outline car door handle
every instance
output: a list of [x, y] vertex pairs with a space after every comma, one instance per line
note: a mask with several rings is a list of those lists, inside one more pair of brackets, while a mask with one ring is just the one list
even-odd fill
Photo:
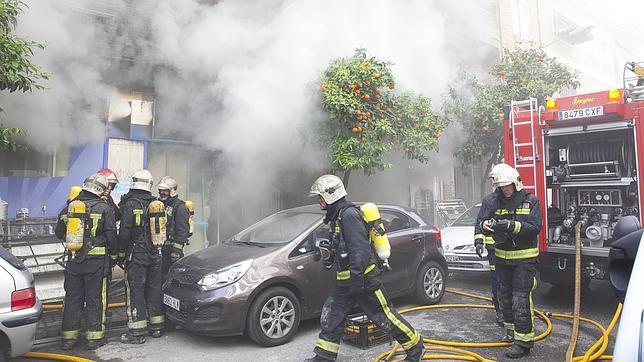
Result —
[[422, 241], [423, 237], [422, 235], [415, 235], [412, 237], [412, 241], [416, 241], [414, 242], [419, 243]]

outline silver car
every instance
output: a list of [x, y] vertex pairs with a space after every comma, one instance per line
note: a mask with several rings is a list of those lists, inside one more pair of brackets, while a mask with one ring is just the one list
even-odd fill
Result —
[[450, 225], [441, 230], [442, 240], [444, 251], [444, 256], [448, 264], [449, 271], [471, 271], [480, 272], [489, 271], [489, 263], [487, 259], [487, 252], [485, 251], [482, 259], [476, 254], [474, 244], [474, 227], [481, 205], [479, 204], [470, 208], [461, 215]]
[[12, 357], [19, 356], [31, 350], [33, 344], [38, 322], [42, 315], [42, 305], [36, 295], [33, 275], [20, 260], [4, 248], [0, 247], [0, 353], [0, 361], [4, 361], [6, 357]]

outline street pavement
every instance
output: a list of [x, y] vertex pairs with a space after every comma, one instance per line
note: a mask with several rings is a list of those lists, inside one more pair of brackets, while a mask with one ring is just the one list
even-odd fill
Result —
[[[94, 351], [86, 351], [80, 347], [67, 353], [74, 355], [105, 361], [300, 361], [312, 355], [312, 349], [317, 339], [320, 323], [316, 320], [310, 320], [302, 323], [296, 336], [287, 344], [270, 348], [262, 348], [243, 336], [221, 338], [196, 335], [180, 329], [169, 333], [158, 339], [149, 338], [144, 345], [125, 345], [118, 342], [118, 336], [123, 330], [113, 330], [108, 334], [110, 343]], [[404, 315], [425, 337], [442, 340], [495, 342], [500, 340], [504, 331], [494, 323], [494, 312], [490, 309], [435, 309], [412, 312]], [[608, 282], [594, 281], [587, 290], [582, 293], [582, 315], [607, 327], [618, 304]], [[536, 343], [531, 355], [521, 361], [562, 361], [570, 339], [572, 320], [552, 318], [553, 332], [545, 339]], [[556, 288], [547, 284], [539, 287], [534, 294], [534, 305], [544, 312], [561, 313], [573, 313], [573, 295], [570, 288]], [[489, 296], [488, 274], [460, 274], [451, 274], [448, 283], [448, 288]], [[384, 351], [389, 350], [392, 346], [387, 343], [364, 350], [343, 343], [340, 349], [339, 361], [369, 361]], [[601, 334], [595, 327], [582, 323], [576, 353], [582, 355], [596, 340]], [[448, 293], [440, 304], [455, 303], [469, 303], [480, 304], [486, 302]], [[503, 360], [503, 348], [470, 349], [490, 359]], [[56, 343], [36, 347], [37, 351], [62, 353]], [[399, 308], [415, 306], [409, 297], [393, 300]], [[535, 317], [537, 335], [545, 331], [545, 323]], [[614, 335], [606, 352], [612, 353]], [[114, 319], [123, 314], [115, 311]]]

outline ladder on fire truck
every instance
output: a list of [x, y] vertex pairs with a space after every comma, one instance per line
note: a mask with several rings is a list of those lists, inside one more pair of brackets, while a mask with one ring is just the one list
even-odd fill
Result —
[[[541, 118], [536, 97], [525, 100], [511, 102], [509, 115], [510, 121], [510, 128], [512, 136], [514, 162], [514, 166], [522, 176], [522, 182], [526, 190], [537, 196], [537, 189], [536, 185], [537, 175], [537, 162], [539, 157], [537, 151], [535, 127], [541, 124]], [[538, 125], [535, 125], [535, 117], [538, 121]], [[526, 177], [530, 172], [532, 177]], [[531, 171], [525, 169], [531, 169]]]

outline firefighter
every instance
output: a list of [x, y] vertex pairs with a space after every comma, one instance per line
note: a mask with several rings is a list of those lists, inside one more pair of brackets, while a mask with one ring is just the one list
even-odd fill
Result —
[[118, 182], [118, 179], [116, 175], [112, 170], [107, 168], [103, 168], [97, 172], [107, 177], [108, 183], [108, 188], [102, 197], [113, 209], [115, 214], [116, 221], [120, 221], [121, 215], [118, 207], [114, 201], [111, 193], [115, 188]]
[[537, 197], [527, 192], [524, 188], [517, 170], [509, 166], [500, 168], [494, 176], [493, 185], [496, 194], [494, 198], [486, 198], [481, 208], [491, 209], [490, 217], [481, 222], [480, 227], [484, 235], [493, 237], [495, 244], [495, 256], [496, 272], [499, 284], [498, 296], [507, 333], [503, 340], [507, 342], [515, 342], [503, 352], [507, 358], [519, 358], [529, 354], [534, 342], [534, 309], [532, 301], [532, 291], [537, 287], [536, 274], [536, 266], [538, 254], [537, 236], [541, 229], [541, 212]]
[[178, 186], [176, 180], [169, 176], [164, 176], [158, 184], [159, 199], [164, 202], [167, 218], [167, 227], [166, 225], [167, 238], [162, 249], [162, 256], [163, 260], [162, 265], [164, 280], [172, 264], [184, 256], [183, 249], [188, 242], [190, 234], [190, 228], [189, 223], [190, 213], [184, 201], [179, 199], [177, 191]]
[[368, 227], [360, 210], [345, 198], [347, 194], [341, 179], [333, 175], [323, 175], [316, 180], [310, 189], [310, 196], [315, 196], [322, 210], [326, 210], [325, 223], [330, 223], [330, 242], [319, 246], [325, 268], [329, 268], [336, 263], [337, 275], [335, 288], [324, 304], [320, 321], [321, 331], [314, 349], [315, 357], [306, 361], [332, 361], [336, 359], [347, 316], [355, 304], [361, 307], [370, 319], [398, 341], [407, 353], [405, 361], [419, 361], [423, 354], [423, 345], [421, 336], [407, 321], [398, 314], [386, 294], [380, 279], [381, 269], [377, 262], [377, 258], [370, 244]]
[[108, 260], [108, 255], [116, 255], [118, 249], [115, 219], [112, 209], [100, 197], [109, 186], [105, 176], [98, 174], [93, 174], [85, 180], [81, 187], [82, 191], [76, 196], [70, 196], [69, 203], [81, 202], [85, 209], [84, 213], [68, 212], [67, 207], [61, 211], [56, 228], [55, 233], [58, 238], [66, 241], [71, 237], [68, 233], [67, 223], [73, 218], [77, 221], [82, 220], [84, 226], [78, 229], [82, 243], [72, 256], [72, 251], [68, 251], [68, 260], [64, 273], [64, 288], [65, 292], [62, 325], [62, 350], [69, 350], [77, 344], [81, 325], [81, 310], [85, 307], [86, 322], [85, 333], [88, 349], [93, 350], [106, 343], [105, 334], [105, 316], [107, 303], [106, 286], [107, 282], [106, 277], [110, 264]]
[[150, 193], [154, 182], [151, 173], [147, 170], [141, 170], [133, 173], [130, 191], [122, 197], [119, 205], [122, 215], [119, 233], [119, 252], [125, 255], [125, 277], [128, 324], [128, 333], [123, 334], [120, 339], [122, 343], [138, 344], [145, 343], [148, 330], [152, 337], [157, 338], [163, 336], [164, 314], [162, 299], [161, 249], [159, 245], [153, 245], [150, 224], [150, 215], [149, 206], [157, 199]]
[[[498, 278], [496, 274], [495, 259], [495, 250], [493, 237], [484, 235], [481, 225], [481, 221], [493, 218], [492, 212], [494, 211], [497, 203], [497, 197], [498, 193], [494, 191], [483, 198], [475, 225], [474, 238], [475, 250], [479, 257], [483, 259], [483, 252], [487, 250], [487, 258], [489, 262], [491, 287], [493, 304], [496, 312], [496, 323], [503, 328], [504, 325], [503, 318], [498, 299]], [[493, 167], [488, 177], [493, 181], [496, 174], [505, 168], [511, 168], [508, 164], [501, 163]]]

